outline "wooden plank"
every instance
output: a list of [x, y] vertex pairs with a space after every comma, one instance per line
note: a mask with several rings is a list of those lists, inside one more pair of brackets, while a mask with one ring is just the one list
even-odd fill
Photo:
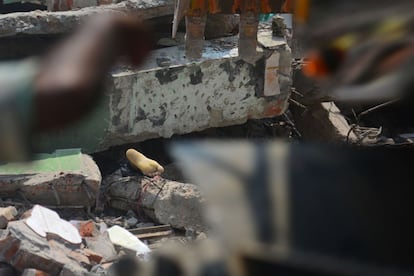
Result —
[[172, 231], [172, 229], [170, 225], [158, 225], [160, 226], [145, 227], [141, 228], [129, 229], [129, 233], [130, 232], [135, 235], [145, 234], [159, 232]]
[[140, 239], [146, 239], [159, 238], [169, 236], [173, 234], [173, 230], [166, 230], [168, 231], [163, 231], [151, 233], [147, 233], [135, 235], [137, 237]]

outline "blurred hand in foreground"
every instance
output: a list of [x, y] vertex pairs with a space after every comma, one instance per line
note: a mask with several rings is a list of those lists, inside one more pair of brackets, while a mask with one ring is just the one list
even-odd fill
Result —
[[45, 59], [42, 63], [34, 84], [34, 104], [33, 111], [35, 115], [33, 125], [35, 131], [51, 129], [64, 125], [78, 118], [90, 109], [104, 90], [105, 76], [118, 58], [125, 57], [126, 61], [134, 65], [140, 64], [149, 52], [152, 46], [150, 33], [136, 17], [116, 14], [108, 14], [97, 17], [93, 19], [72, 36], [55, 48]]

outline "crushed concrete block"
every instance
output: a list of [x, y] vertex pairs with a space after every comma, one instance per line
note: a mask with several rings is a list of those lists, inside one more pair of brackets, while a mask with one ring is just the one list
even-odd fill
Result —
[[7, 230], [3, 231], [0, 237], [0, 256], [9, 264], [19, 271], [24, 271], [24, 269], [33, 268], [47, 272], [52, 275], [58, 275], [64, 266], [68, 265], [80, 271], [91, 268], [89, 260], [82, 251], [79, 245], [70, 244], [56, 236], [45, 238], [38, 235], [34, 232], [22, 221], [13, 221], [8, 224]]
[[[95, 7], [89, 7], [77, 10], [69, 11], [52, 12], [48, 11], [39, 11], [12, 13], [0, 16], [0, 37], [12, 36], [20, 34], [34, 35], [35, 34], [50, 34], [67, 33], [73, 30], [81, 24], [88, 20], [92, 14], [115, 13], [113, 12], [124, 13], [128, 12], [136, 14], [136, 16], [143, 20], [168, 15], [172, 15], [174, 11], [174, 0], [144, 1], [126, 0], [119, 3], [110, 5], [106, 5]], [[56, 9], [68, 9], [68, 5], [59, 7], [60, 3]], [[59, 1], [52, 2], [68, 2], [70, 1]]]
[[108, 194], [111, 198], [109, 204], [114, 208], [124, 210], [128, 210], [133, 206], [137, 206], [137, 212], [142, 211], [157, 222], [163, 224], [170, 224], [173, 228], [182, 229], [191, 228], [197, 231], [205, 231], [205, 225], [202, 218], [202, 211], [204, 200], [196, 186], [192, 184], [176, 182], [160, 178], [134, 177], [120, 177], [108, 176], [111, 180], [110, 186], [108, 190]]
[[[280, 95], [264, 98], [264, 60], [271, 49], [257, 51], [257, 62], [252, 64], [239, 59], [237, 50], [238, 38], [234, 36], [212, 41], [206, 41], [202, 58], [196, 62], [186, 59], [182, 46], [155, 49], [138, 70], [119, 70], [113, 73], [111, 82], [108, 86], [108, 101], [97, 106], [96, 112], [85, 118], [79, 126], [60, 132], [58, 137], [54, 134], [36, 136], [36, 149], [46, 151], [66, 145], [81, 145], [86, 152], [94, 152], [107, 149], [112, 146], [138, 142], [159, 137], [169, 138], [174, 135], [180, 135], [210, 128], [241, 124], [250, 119], [257, 119], [273, 117], [281, 115], [287, 110], [291, 87], [291, 52], [285, 41], [280, 41], [274, 49], [280, 53], [278, 75], [280, 83]], [[159, 60], [166, 57], [171, 60], [168, 68], [159, 67]], [[89, 135], [87, 129], [94, 128], [98, 123], [103, 129], [94, 135]], [[51, 140], [55, 143], [45, 143]]]
[[7, 164], [0, 167], [0, 195], [5, 196], [14, 196], [19, 195], [33, 203], [49, 206], [83, 206], [88, 207], [94, 205], [101, 181], [101, 175], [98, 167], [90, 156], [82, 154], [79, 149], [72, 149], [68, 150], [58, 150], [51, 154], [46, 154], [38, 155], [35, 161], [27, 164]]
[[60, 276], [82, 276], [87, 275], [88, 271], [77, 266], [73, 266], [69, 264], [66, 264], [61, 271], [59, 275]]
[[132, 218], [128, 218], [126, 221], [126, 225], [130, 228], [134, 227], [138, 222], [138, 219], [134, 217], [130, 217]]
[[107, 232], [106, 232], [99, 235], [91, 237], [85, 237], [84, 239], [87, 247], [91, 250], [97, 253], [103, 257], [103, 261], [107, 262], [113, 260], [117, 257], [117, 253], [114, 246], [109, 238], [109, 236]]
[[179, 182], [167, 181], [162, 190], [154, 186], [148, 188], [145, 193], [142, 194], [142, 205], [151, 210], [153, 210], [153, 217], [159, 222], [165, 224], [169, 224], [173, 227], [183, 229], [188, 228], [192, 228], [198, 231], [205, 230], [205, 226], [202, 220], [202, 208], [204, 201], [196, 185], [181, 183]]
[[18, 213], [15, 207], [11, 206], [8, 206], [10, 207], [0, 208], [0, 229], [5, 229], [9, 221], [14, 220]]

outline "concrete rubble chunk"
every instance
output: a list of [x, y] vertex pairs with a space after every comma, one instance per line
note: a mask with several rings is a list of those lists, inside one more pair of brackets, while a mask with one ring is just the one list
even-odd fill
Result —
[[122, 177], [116, 173], [105, 179], [105, 185], [108, 185], [107, 194], [110, 198], [109, 203], [111, 207], [127, 211], [133, 206], [137, 206], [137, 212], [143, 212], [157, 222], [163, 224], [170, 224], [173, 228], [182, 229], [191, 228], [200, 231], [205, 231], [205, 225], [202, 218], [202, 211], [204, 200], [199, 191], [197, 186], [192, 184], [176, 182], [161, 178], [135, 177]]
[[24, 271], [24, 269], [32, 268], [45, 271], [52, 275], [59, 275], [64, 266], [69, 266], [78, 271], [85, 271], [91, 267], [89, 260], [85, 254], [81, 249], [79, 245], [70, 244], [56, 236], [45, 238], [38, 235], [29, 228], [24, 221], [14, 221], [9, 223], [7, 230], [0, 236], [0, 255], [5, 259], [3, 260], [19, 271]]
[[60, 276], [80, 276], [87, 275], [88, 271], [77, 266], [73, 266], [69, 264], [66, 264], [63, 268], [59, 275]]
[[14, 220], [18, 213], [15, 207], [11, 206], [8, 206], [10, 207], [0, 208], [0, 229], [5, 229], [9, 221]]
[[117, 253], [112, 242], [111, 241], [107, 232], [91, 237], [85, 237], [84, 239], [87, 247], [91, 250], [97, 253], [103, 257], [103, 262], [111, 261], [117, 258]]
[[40, 204], [46, 206], [78, 206], [89, 207], [95, 205], [96, 194], [99, 189], [101, 181], [101, 175], [99, 169], [96, 164], [90, 156], [82, 154], [79, 149], [70, 149], [66, 150], [58, 150], [51, 154], [46, 154], [38, 155], [35, 161], [27, 164], [7, 164], [0, 167], [0, 196], [19, 196], [32, 203]]
[[127, 226], [130, 228], [134, 227], [138, 222], [138, 219], [134, 217], [130, 217], [132, 218], [128, 218], [126, 221]]
[[22, 12], [0, 15], [0, 37], [12, 36], [22, 34], [32, 35], [45, 34], [53, 34], [66, 33], [71, 31], [85, 21], [93, 14], [110, 13], [117, 12], [121, 13], [130, 12], [134, 13], [143, 20], [173, 14], [174, 5], [173, 0], [159, 0], [155, 1], [145, 0], [127, 0], [116, 4], [93, 7], [89, 7], [77, 10], [69, 11], [51, 12], [38, 10], [30, 12]]
[[[186, 58], [182, 46], [168, 47], [154, 50], [141, 67], [131, 70], [118, 69], [112, 72], [112, 79], [109, 83], [106, 95], [106, 101], [102, 101], [96, 108], [96, 112], [86, 117], [79, 125], [61, 132], [57, 138], [55, 134], [46, 134], [35, 137], [36, 150], [45, 151], [69, 145], [81, 145], [84, 152], [98, 152], [117, 145], [131, 144], [154, 138], [169, 138], [175, 135], [180, 135], [211, 128], [242, 124], [251, 119], [270, 118], [281, 115], [287, 110], [291, 87], [291, 66], [292, 62], [291, 51], [286, 42], [281, 39], [275, 41], [276, 46], [258, 48], [255, 63], [247, 63], [238, 57], [238, 36], [233, 36], [205, 42], [202, 58], [195, 62]], [[272, 83], [279, 85], [280, 91], [276, 96], [266, 97], [264, 93], [264, 81], [265, 60], [274, 50], [280, 54], [278, 60], [279, 68], [269, 68], [273, 73], [268, 76], [280, 80]], [[101, 126], [94, 135], [88, 135], [88, 129], [97, 129]], [[160, 61], [168, 61], [168, 67], [159, 67]]]

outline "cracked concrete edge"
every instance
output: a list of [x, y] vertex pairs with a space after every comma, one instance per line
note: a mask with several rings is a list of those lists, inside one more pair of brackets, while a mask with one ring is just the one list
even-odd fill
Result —
[[167, 15], [172, 15], [174, 11], [174, 5], [173, 0], [127, 0], [116, 4], [93, 7], [89, 7], [77, 10], [57, 12], [42, 11], [38, 10], [30, 12], [20, 12], [0, 15], [0, 37], [7, 37], [17, 35], [31, 35], [68, 33], [78, 26], [92, 15], [115, 12], [126, 13], [133, 13], [143, 20], [159, 17]]

